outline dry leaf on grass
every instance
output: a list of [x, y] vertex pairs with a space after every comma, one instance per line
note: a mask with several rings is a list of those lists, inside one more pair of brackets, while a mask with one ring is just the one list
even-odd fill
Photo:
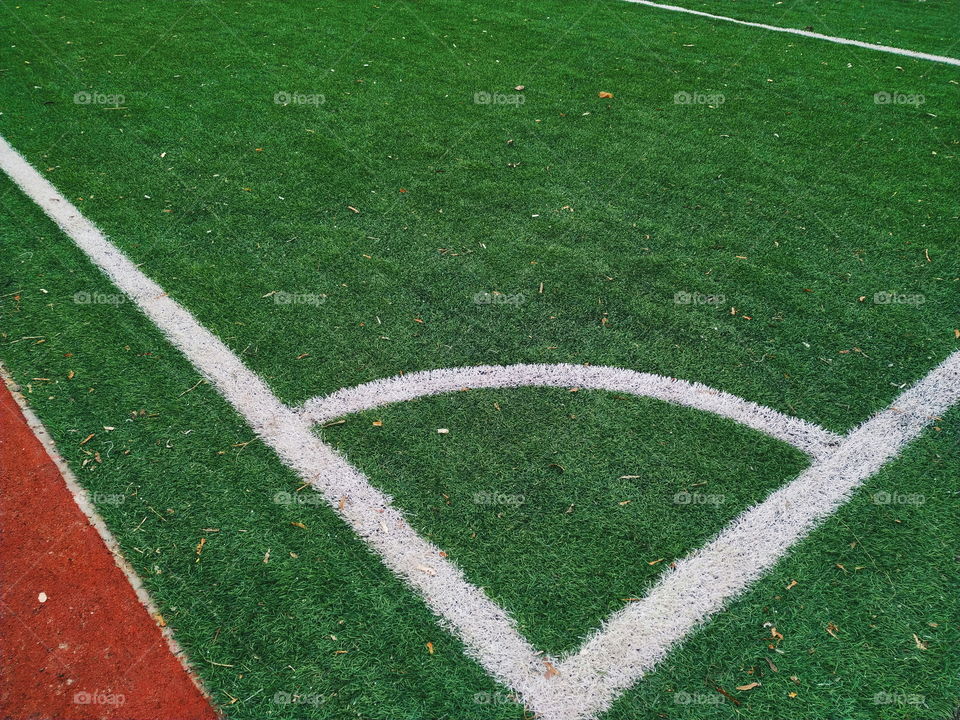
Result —
[[760, 686], [761, 686], [761, 682], [753, 682], [745, 685], [737, 686], [736, 689], [740, 691], [748, 691]]

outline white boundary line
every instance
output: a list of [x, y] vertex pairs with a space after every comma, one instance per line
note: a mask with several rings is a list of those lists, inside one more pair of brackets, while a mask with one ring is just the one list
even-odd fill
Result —
[[649, 0], [623, 0], [631, 3], [718, 20], [755, 28], [784, 33], [877, 51], [909, 57], [917, 59], [960, 66], [960, 59], [917, 51], [870, 43], [793, 28], [775, 26], [718, 15], [683, 7], [653, 2]]
[[212, 698], [193, 668], [183, 649], [174, 637], [172, 628], [168, 625], [161, 625], [157, 619], [161, 614], [139, 576], [123, 555], [119, 544], [96, 509], [86, 489], [82, 487], [57, 449], [53, 439], [33, 410], [6, 367], [0, 361], [0, 376], [22, 412], [29, 427], [59, 471], [74, 501], [94, 528], [109, 551], [115, 563], [126, 578], [140, 603], [144, 606], [152, 621], [159, 629], [171, 653], [180, 664], [189, 678], [218, 715], [220, 714]]
[[153, 282], [1, 137], [0, 166], [164, 333], [234, 407], [281, 460], [322, 493], [329, 504], [382, 559], [387, 566], [410, 584], [489, 673], [516, 691], [544, 720], [579, 720], [594, 717], [667, 654], [672, 647], [752, 583], [816, 525], [849, 498], [855, 489], [894, 456], [933, 419], [960, 400], [960, 352], [954, 353], [891, 406], [845, 437], [833, 452], [821, 456], [806, 472], [739, 516], [710, 543], [677, 563], [642, 600], [616, 613], [573, 654], [561, 660], [549, 658], [559, 673], [545, 673], [544, 659], [519, 633], [512, 619], [480, 589], [468, 583], [461, 570], [434, 545], [420, 537], [392, 505], [391, 498], [373, 487], [364, 475], [313, 434], [311, 421], [279, 401], [263, 381], [219, 340]]

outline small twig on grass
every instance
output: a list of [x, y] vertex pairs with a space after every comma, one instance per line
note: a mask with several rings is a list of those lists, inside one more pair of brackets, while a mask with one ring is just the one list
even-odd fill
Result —
[[197, 388], [199, 385], [205, 382], [205, 379], [201, 378], [196, 384], [187, 390], [186, 390], [178, 395], [178, 397], [181, 397], [186, 394]]

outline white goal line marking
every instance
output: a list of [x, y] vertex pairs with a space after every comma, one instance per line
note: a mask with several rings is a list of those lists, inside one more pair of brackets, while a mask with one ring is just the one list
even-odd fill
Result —
[[[518, 693], [526, 705], [546, 720], [586, 720], [607, 709], [616, 697], [654, 667], [678, 642], [748, 587], [815, 526], [849, 498], [855, 489], [910, 442], [925, 426], [960, 400], [960, 352], [954, 353], [889, 407], [836, 443], [833, 434], [724, 393], [688, 383], [672, 401], [683, 404], [683, 394], [701, 403], [712, 392], [740, 407], [719, 413], [747, 424], [751, 408], [772, 413], [766, 431], [785, 419], [806, 430], [780, 439], [801, 441], [816, 459], [805, 472], [732, 521], [713, 541], [676, 563], [642, 599], [613, 614], [577, 651], [561, 659], [538, 653], [519, 632], [509, 615], [463, 575], [462, 571], [433, 544], [419, 536], [385, 494], [373, 487], [365, 476], [314, 434], [311, 412], [322, 418], [343, 400], [353, 411], [378, 404], [372, 383], [306, 403], [302, 412], [288, 407], [232, 351], [149, 278], [1, 137], [0, 167], [144, 313], [235, 408], [284, 463], [314, 487], [393, 572], [403, 578], [462, 641], [470, 654], [493, 676]], [[507, 366], [498, 371], [500, 386], [540, 385], [555, 372], [570, 380], [578, 367], [583, 386], [602, 387], [599, 374], [610, 373], [622, 385], [642, 377], [655, 378], [648, 389], [664, 394], [664, 384], [678, 381], [612, 368], [561, 366]], [[433, 371], [438, 379], [419, 386], [398, 378], [378, 381], [405, 400], [442, 391], [452, 378], [466, 377], [472, 369]], [[433, 376], [414, 373], [413, 383]], [[548, 659], [558, 672], [545, 672]]]
[[838, 37], [795, 28], [783, 27], [748, 21], [672, 5], [657, 3], [650, 0], [625, 0], [623, 1], [671, 11], [679, 12], [766, 30], [791, 34], [824, 41], [909, 57], [917, 59], [960, 66], [960, 59], [933, 54]]

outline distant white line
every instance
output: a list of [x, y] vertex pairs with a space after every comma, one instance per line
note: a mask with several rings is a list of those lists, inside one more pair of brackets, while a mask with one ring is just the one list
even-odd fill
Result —
[[[441, 549], [418, 535], [392, 503], [392, 499], [312, 432], [312, 419], [357, 409], [375, 400], [368, 384], [307, 403], [305, 414], [288, 407], [233, 352], [150, 279], [1, 137], [0, 166], [166, 335], [171, 342], [204, 374], [278, 456], [325, 497], [326, 501], [382, 559], [386, 566], [406, 581], [463, 642], [468, 652], [493, 676], [517, 692], [544, 720], [585, 720], [608, 708], [616, 696], [653, 668], [683, 638], [751, 584], [815, 526], [847, 500], [856, 488], [894, 456], [936, 417], [960, 401], [960, 352], [955, 353], [885, 410], [842, 439], [831, 451], [832, 434], [811, 425], [817, 459], [808, 470], [735, 519], [713, 541], [676, 563], [675, 571], [665, 572], [645, 597], [614, 614], [575, 652], [561, 660], [538, 653], [518, 631], [509, 615], [473, 584]], [[672, 379], [598, 367], [595, 376], [578, 366], [519, 366], [527, 369], [514, 378], [542, 385], [568, 382], [575, 367], [586, 387], [603, 387], [603, 372], [611, 372], [618, 383], [640, 388], [670, 401], [719, 412], [710, 399], [738, 404], [744, 417], [727, 416], [766, 431], [757, 412], [770, 411], [769, 422], [781, 422], [787, 417], [725, 393], [712, 396], [706, 386], [680, 385], [671, 397]], [[421, 375], [423, 395], [448, 389], [451, 379], [469, 376], [470, 368]], [[395, 380], [383, 381], [384, 392], [397, 399], [412, 399], [413, 386]], [[799, 424], [801, 438], [810, 438], [811, 430]], [[547, 660], [559, 672], [545, 673]]]
[[624, 0], [627, 2], [704, 17], [711, 19], [734, 23], [740, 25], [789, 34], [882, 52], [951, 65], [960, 66], [960, 59], [894, 47], [876, 44], [818, 33], [800, 29], [775, 26], [728, 17], [677, 6], [658, 3], [647, 0]]

